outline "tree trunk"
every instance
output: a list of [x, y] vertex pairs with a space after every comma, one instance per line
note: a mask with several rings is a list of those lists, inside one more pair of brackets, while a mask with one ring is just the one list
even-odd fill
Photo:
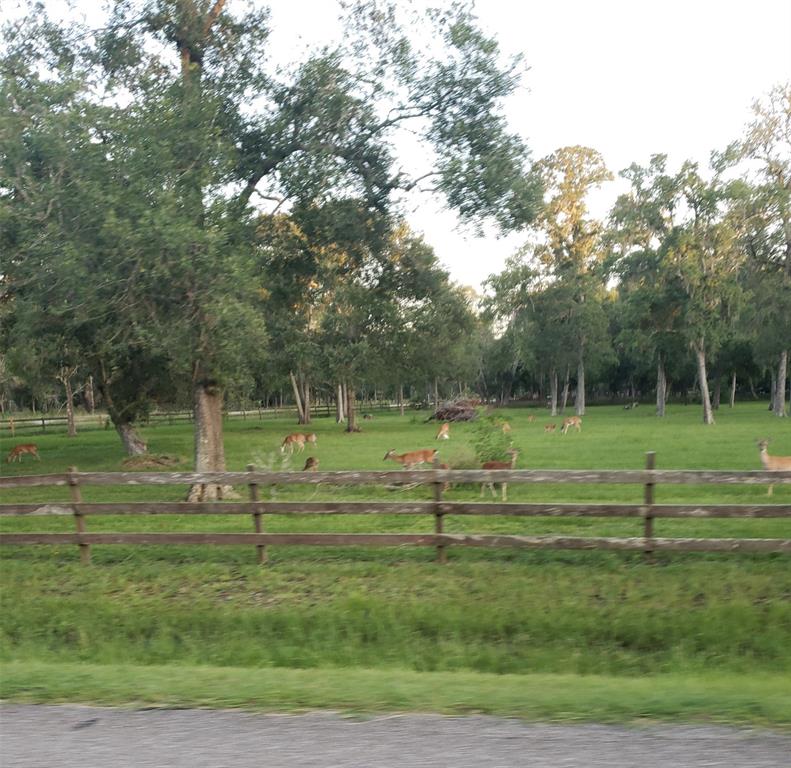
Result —
[[788, 361], [788, 351], [784, 349], [780, 355], [779, 363], [777, 370], [773, 414], [778, 417], [783, 417], [786, 415], [785, 410], [785, 395]]
[[579, 352], [577, 379], [577, 390], [575, 407], [576, 406], [575, 412], [577, 416], [581, 416], [585, 415], [585, 375], [584, 364], [583, 349], [581, 346]]
[[344, 387], [346, 395], [346, 405], [347, 423], [346, 432], [357, 432], [355, 404], [355, 394], [354, 387], [345, 382]]
[[66, 375], [63, 380], [66, 398], [67, 432], [67, 437], [77, 437], [77, 432], [74, 414], [74, 395], [70, 376]]
[[301, 396], [300, 395], [300, 389], [296, 378], [293, 372], [289, 373], [298, 414], [298, 424], [304, 424], [304, 413]]
[[775, 370], [771, 370], [770, 375], [770, 404], [769, 402], [768, 410], [774, 413], [775, 409], [775, 405], [777, 394], [777, 376]]
[[[215, 384], [202, 382], [194, 384], [194, 420], [195, 472], [224, 472], [226, 468], [223, 438], [222, 410], [223, 398], [222, 390]], [[205, 501], [229, 498], [233, 495], [231, 487], [214, 484], [202, 484], [191, 486], [187, 501]]]
[[127, 456], [137, 456], [147, 453], [148, 447], [146, 442], [139, 436], [133, 423], [116, 406], [110, 390], [110, 383], [102, 366], [101, 378], [97, 385], [110, 419], [121, 441]]
[[562, 394], [560, 413], [563, 413], [566, 407], [568, 398], [569, 391], [570, 375], [570, 365], [567, 365], [565, 376], [564, 384]]
[[720, 406], [721, 394], [721, 376], [718, 375], [715, 383], [713, 399], [712, 406], [714, 410], [718, 410]]
[[55, 378], [62, 383], [64, 387], [66, 402], [67, 428], [67, 435], [70, 437], [76, 437], [77, 433], [74, 415], [74, 393], [72, 385], [72, 379], [77, 371], [76, 367], [62, 366]]
[[399, 382], [398, 389], [398, 401], [400, 416], [404, 416], [404, 405], [403, 388], [403, 384]]
[[707, 378], [705, 350], [702, 344], [696, 345], [695, 350], [698, 368], [698, 376], [703, 408], [703, 423], [709, 425], [715, 423], [710, 399]]
[[730, 391], [729, 406], [730, 408], [734, 408], [735, 404], [735, 399], [737, 380], [736, 372], [734, 371], [732, 374]]
[[118, 423], [114, 425], [124, 447], [125, 452], [129, 456], [133, 456], [144, 455], [147, 451], [147, 445], [143, 439], [139, 436], [132, 424], [128, 423]]
[[93, 415], [95, 411], [95, 401], [94, 390], [93, 377], [92, 375], [88, 377], [85, 386], [85, 397], [86, 407], [89, 414]]
[[310, 388], [308, 379], [304, 378], [302, 381], [302, 391], [303, 395], [302, 399], [303, 409], [303, 420], [299, 423], [304, 424], [311, 424], [311, 403]]
[[663, 359], [660, 355], [657, 362], [656, 415], [659, 417], [665, 417], [665, 410], [667, 386], [667, 382]]
[[435, 376], [434, 383], [434, 388], [433, 392], [434, 402], [434, 411], [436, 412], [439, 408], [438, 380]]
[[551, 416], [558, 416], [558, 378], [556, 369], [554, 367], [550, 372], [550, 392]]
[[344, 396], [342, 383], [338, 383], [337, 386], [336, 409], [336, 423], [344, 423], [345, 421]]

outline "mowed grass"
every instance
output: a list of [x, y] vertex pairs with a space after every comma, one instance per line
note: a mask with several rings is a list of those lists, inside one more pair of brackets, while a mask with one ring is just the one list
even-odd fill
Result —
[[[435, 565], [431, 549], [270, 547], [270, 565], [258, 567], [251, 547], [94, 546], [92, 566], [82, 567], [75, 547], [4, 547], [2, 566], [0, 657], [5, 663], [1, 695], [21, 700], [60, 700], [296, 708], [326, 706], [356, 710], [419, 709], [486, 712], [558, 719], [711, 718], [734, 722], [784, 723], [791, 720], [791, 566], [787, 556], [711, 555], [662, 555], [650, 566], [638, 554], [454, 549], [446, 566]], [[719, 411], [715, 427], [703, 427], [698, 408], [671, 408], [666, 420], [656, 420], [651, 409], [590, 408], [580, 434], [544, 434], [545, 412], [526, 408], [502, 412], [512, 425], [521, 468], [642, 468], [645, 451], [656, 450], [658, 468], [758, 469], [757, 438], [770, 437], [772, 453], [791, 455], [791, 423], [772, 418], [764, 406], [750, 404]], [[450, 442], [434, 443], [435, 426], [422, 414], [376, 414], [361, 434], [347, 435], [328, 418], [314, 421], [319, 445], [289, 462], [297, 470], [312, 452], [325, 470], [398, 468], [381, 460], [386, 451], [439, 447], [443, 461], [472, 465], [472, 424], [452, 424]], [[62, 433], [20, 438], [15, 442], [38, 442], [42, 459], [3, 472], [62, 472], [72, 464], [83, 470], [118, 471], [123, 454], [114, 433], [95, 429], [70, 440]], [[640, 536], [640, 520], [450, 518], [446, 531]], [[229, 469], [280, 467], [279, 443], [287, 432], [299, 430], [289, 418], [227, 422], [226, 447]], [[434, 530], [432, 517], [359, 516], [294, 518], [267, 515], [265, 530], [392, 532]], [[656, 536], [791, 537], [791, 520], [658, 520]], [[246, 516], [88, 518], [88, 530], [251, 531], [252, 523]], [[641, 486], [511, 486], [508, 500], [641, 502]], [[288, 487], [261, 489], [263, 498], [429, 499], [431, 489]], [[658, 487], [657, 501], [767, 502], [765, 486]], [[189, 424], [143, 430], [153, 452], [190, 456], [192, 437]], [[184, 488], [84, 488], [85, 500], [180, 499]], [[3, 530], [73, 530], [72, 519], [2, 519]], [[68, 499], [68, 489], [7, 490], [5, 501]], [[448, 499], [477, 499], [478, 488], [458, 487], [447, 492]], [[772, 503], [791, 503], [791, 487], [776, 486]]]

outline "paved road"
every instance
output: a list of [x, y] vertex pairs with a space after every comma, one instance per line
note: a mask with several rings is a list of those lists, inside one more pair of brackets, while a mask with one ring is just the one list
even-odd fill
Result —
[[330, 714], [290, 715], [263, 715], [231, 711], [183, 710], [129, 710], [66, 706], [25, 706], [5, 705], [0, 708], [0, 764], [5, 768], [272, 768], [310, 767], [333, 768], [401, 768], [405, 766], [452, 766], [456, 768], [566, 768], [660, 768], [789, 768], [791, 764], [791, 736], [761, 731], [719, 727], [669, 726], [636, 727], [535, 725], [507, 719], [480, 716], [452, 718], [430, 715], [409, 715], [355, 719]]

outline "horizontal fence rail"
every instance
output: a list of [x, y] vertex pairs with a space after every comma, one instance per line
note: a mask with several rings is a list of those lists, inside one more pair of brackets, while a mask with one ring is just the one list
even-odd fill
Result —
[[[654, 504], [655, 486], [663, 484], [777, 485], [791, 484], [791, 471], [654, 470], [654, 454], [648, 453], [646, 470], [442, 470], [437, 467], [427, 470], [308, 472], [258, 471], [251, 467], [245, 472], [69, 472], [60, 474], [0, 477], [0, 489], [69, 486], [71, 502], [0, 503], [0, 517], [74, 517], [76, 533], [0, 533], [0, 544], [78, 545], [82, 561], [88, 563], [92, 544], [239, 545], [255, 546], [260, 564], [266, 561], [268, 545], [331, 546], [435, 546], [439, 562], [445, 562], [447, 548], [459, 546], [543, 549], [643, 551], [650, 560], [654, 552], [714, 552], [791, 553], [791, 539], [662, 538], [654, 535], [654, 519], [753, 518], [791, 518], [790, 504]], [[447, 483], [610, 484], [643, 485], [643, 504], [452, 502], [441, 498]], [[643, 537], [581, 537], [552, 535], [450, 534], [443, 531], [443, 519], [453, 515], [468, 516], [637, 518], [643, 522]], [[319, 516], [346, 515], [409, 515], [434, 517], [434, 533], [264, 533], [263, 520], [266, 515]], [[140, 515], [251, 515], [255, 531], [248, 533], [94, 533], [86, 531], [86, 518], [93, 516], [135, 516]], [[285, 484], [346, 486], [415, 484], [433, 487], [432, 501], [260, 501], [259, 488]], [[83, 502], [80, 488], [87, 486], [128, 486], [191, 485], [248, 486], [250, 499], [246, 501], [177, 502]]]
[[439, 512], [444, 515], [488, 516], [561, 517], [617, 517], [644, 518], [649, 515], [658, 518], [776, 518], [791, 517], [791, 505], [666, 505], [584, 504], [443, 502], [305, 502], [205, 502], [47, 503], [0, 504], [0, 517], [38, 517], [82, 515], [112, 516], [161, 515], [239, 515], [260, 514], [301, 516], [318, 515], [433, 515]]
[[[0, 419], [0, 435], [7, 433], [13, 436], [18, 431], [24, 433], [33, 431], [46, 433], [48, 429], [65, 429], [68, 425], [68, 416], [55, 413], [48, 413], [34, 416], [7, 417]], [[263, 420], [271, 417], [297, 415], [299, 410], [292, 403], [279, 406], [256, 407], [227, 410], [223, 412], [223, 419], [256, 419]], [[182, 411], [155, 411], [151, 413], [140, 422], [140, 426], [170, 425], [181, 422], [190, 422], [194, 420], [194, 413], [190, 410]], [[93, 414], [87, 413], [74, 414], [74, 422], [78, 428], [112, 428], [107, 413], [97, 411]], [[355, 407], [362, 412], [374, 411], [378, 412], [399, 409], [400, 405], [396, 402], [385, 401], [367, 402], [358, 400]], [[312, 415], [318, 417], [328, 417], [334, 414], [335, 408], [333, 403], [323, 402], [312, 406]]]
[[17, 476], [0, 478], [0, 488], [69, 485], [69, 478], [74, 476], [81, 485], [245, 485], [252, 483], [263, 485], [285, 484], [374, 485], [404, 483], [430, 484], [437, 483], [485, 483], [623, 484], [742, 485], [746, 484], [771, 485], [791, 484], [791, 470], [756, 470], [734, 471], [699, 470], [433, 470], [352, 471], [320, 471], [314, 472], [284, 471], [222, 472], [106, 472]]

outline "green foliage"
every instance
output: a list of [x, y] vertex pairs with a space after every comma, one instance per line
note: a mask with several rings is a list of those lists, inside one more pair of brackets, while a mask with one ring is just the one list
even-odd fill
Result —
[[509, 434], [503, 432], [504, 417], [496, 412], [488, 413], [483, 409], [478, 409], [478, 416], [472, 425], [472, 435], [471, 442], [479, 462], [494, 460], [509, 460], [505, 452], [514, 446]]
[[[398, 209], [398, 194], [434, 174], [438, 189], [473, 224], [494, 218], [504, 230], [521, 226], [534, 215], [539, 190], [526, 177], [527, 148], [506, 130], [501, 103], [519, 83], [515, 65], [501, 62], [497, 45], [476, 28], [470, 9], [461, 5], [425, 19], [440, 43], [436, 58], [408, 42], [409, 25], [390, 6], [362, 2], [349, 8], [349, 33], [340, 47], [316, 51], [290, 69], [273, 71], [267, 56], [267, 11], [239, 12], [171, 0], [110, 3], [109, 22], [100, 30], [50, 24], [41, 6], [7, 32], [1, 65], [0, 131], [11, 139], [0, 169], [2, 243], [12, 255], [5, 273], [14, 298], [9, 319], [21, 348], [33, 330], [22, 313], [56, 314], [63, 321], [57, 332], [95, 372], [116, 423], [132, 421], [145, 413], [137, 404], [158, 393], [176, 399], [191, 388], [249, 388], [254, 376], [259, 379], [268, 319], [281, 337], [277, 355], [304, 371], [316, 356], [320, 322], [309, 317], [316, 296], [299, 296], [299, 288], [318, 283], [328, 306], [335, 300], [348, 325], [325, 330], [339, 342], [329, 348], [325, 368], [354, 377], [382, 340], [420, 317], [392, 319], [396, 291], [405, 290], [405, 301], [454, 305], [438, 296], [452, 293], [427, 255], [400, 271], [387, 264], [392, 218]], [[437, 152], [438, 168], [408, 172], [397, 166], [396, 137], [409, 124]], [[287, 207], [303, 237], [285, 247], [263, 227], [255, 234], [259, 199]], [[129, 348], [143, 367], [127, 370]], [[254, 257], [256, 244], [265, 252], [265, 270]], [[397, 357], [400, 370], [413, 369], [412, 361]], [[404, 249], [415, 253], [425, 247], [413, 243]], [[138, 370], [154, 383], [143, 387]]]

